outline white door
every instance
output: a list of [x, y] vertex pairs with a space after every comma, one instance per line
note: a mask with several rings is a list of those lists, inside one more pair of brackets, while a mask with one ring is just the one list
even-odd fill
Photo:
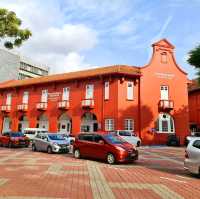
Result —
[[26, 90], [23, 95], [22, 103], [24, 104], [28, 104], [28, 100], [29, 94]]
[[63, 88], [63, 90], [62, 101], [69, 101], [69, 88], [67, 87], [65, 88]]
[[47, 102], [48, 98], [48, 90], [42, 90], [41, 102]]
[[2, 132], [6, 132], [11, 131], [11, 121], [9, 117], [4, 117], [3, 125], [3, 129]]
[[168, 100], [169, 99], [169, 95], [168, 86], [163, 85], [163, 86], [160, 87], [160, 94], [161, 100]]
[[6, 100], [6, 105], [11, 105], [12, 96], [10, 92], [9, 94], [8, 92]]
[[88, 85], [86, 85], [86, 99], [93, 99], [93, 97], [94, 85], [90, 84]]

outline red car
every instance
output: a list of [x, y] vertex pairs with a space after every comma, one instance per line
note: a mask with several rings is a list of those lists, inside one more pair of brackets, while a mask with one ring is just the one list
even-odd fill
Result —
[[5, 132], [1, 135], [0, 136], [0, 146], [7, 146], [11, 148], [11, 147], [15, 147], [20, 146], [28, 147], [30, 142], [30, 139], [23, 134], [24, 133], [18, 132]]
[[113, 164], [117, 162], [124, 162], [133, 161], [138, 159], [138, 151], [135, 147], [119, 137], [111, 134], [93, 133], [80, 133], [76, 138], [73, 146], [74, 156], [76, 158], [86, 157], [91, 158], [106, 160], [108, 164]]

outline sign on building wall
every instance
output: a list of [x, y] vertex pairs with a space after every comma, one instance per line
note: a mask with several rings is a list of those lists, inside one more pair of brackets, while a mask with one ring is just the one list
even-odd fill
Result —
[[61, 92], [51, 92], [53, 93], [48, 93], [48, 100], [51, 101], [59, 101], [60, 100]]

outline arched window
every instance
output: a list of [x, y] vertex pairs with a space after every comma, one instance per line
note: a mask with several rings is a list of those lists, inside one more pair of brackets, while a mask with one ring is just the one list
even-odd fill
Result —
[[156, 130], [161, 133], [175, 133], [174, 122], [173, 118], [168, 114], [166, 113], [161, 113], [163, 114], [159, 114], [159, 116], [156, 122]]

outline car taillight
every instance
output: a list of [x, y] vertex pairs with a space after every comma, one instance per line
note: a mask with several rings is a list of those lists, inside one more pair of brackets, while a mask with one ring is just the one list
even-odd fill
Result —
[[185, 158], [189, 158], [187, 151], [185, 149]]

